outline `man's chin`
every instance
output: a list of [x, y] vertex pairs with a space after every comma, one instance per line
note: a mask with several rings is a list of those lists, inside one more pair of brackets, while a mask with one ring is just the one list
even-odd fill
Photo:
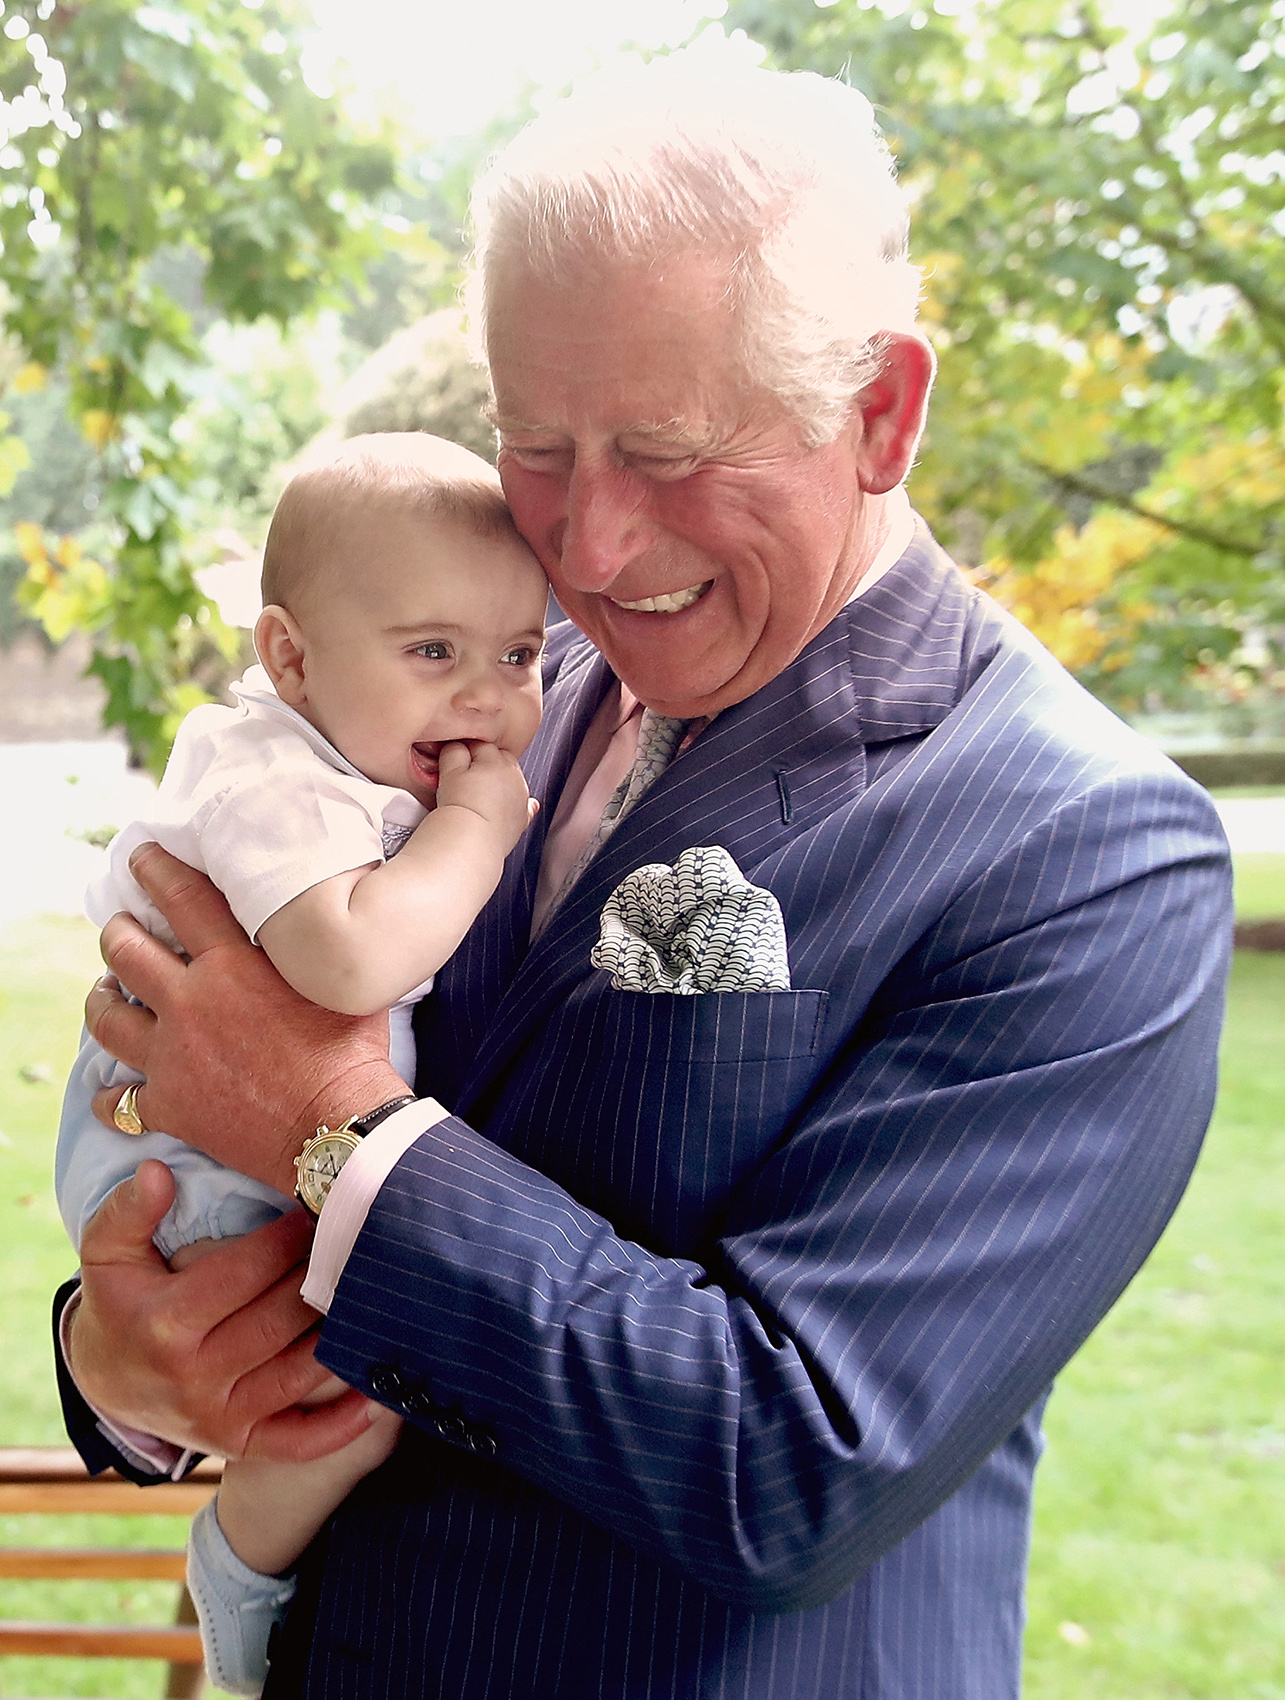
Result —
[[710, 717], [748, 698], [785, 668], [798, 652], [777, 654], [762, 642], [747, 649], [731, 642], [720, 646], [680, 646], [677, 631], [671, 636], [661, 631], [646, 643], [623, 643], [611, 632], [588, 633], [623, 682], [643, 704], [664, 715], [686, 719]]
[[708, 718], [746, 698], [764, 681], [752, 681], [744, 668], [730, 679], [697, 680], [673, 678], [671, 667], [660, 673], [655, 669], [637, 667], [636, 660], [623, 659], [619, 664], [608, 654], [607, 659], [626, 687], [646, 706], [663, 715], [683, 719]]

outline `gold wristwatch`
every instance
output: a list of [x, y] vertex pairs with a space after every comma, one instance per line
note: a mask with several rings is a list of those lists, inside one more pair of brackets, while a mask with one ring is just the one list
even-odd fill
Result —
[[306, 1142], [299, 1156], [293, 1160], [297, 1175], [295, 1197], [314, 1216], [318, 1216], [341, 1169], [356, 1149], [361, 1140], [383, 1121], [403, 1107], [416, 1101], [412, 1094], [406, 1094], [360, 1116], [349, 1118], [333, 1130], [322, 1124]]

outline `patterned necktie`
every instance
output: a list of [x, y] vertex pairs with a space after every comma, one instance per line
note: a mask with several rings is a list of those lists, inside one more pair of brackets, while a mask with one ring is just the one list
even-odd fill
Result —
[[640, 723], [637, 747], [632, 765], [606, 804], [600, 822], [574, 863], [544, 919], [545, 924], [615, 829], [670, 763], [678, 750], [689, 724], [687, 720], [661, 715], [649, 708], [644, 708]]

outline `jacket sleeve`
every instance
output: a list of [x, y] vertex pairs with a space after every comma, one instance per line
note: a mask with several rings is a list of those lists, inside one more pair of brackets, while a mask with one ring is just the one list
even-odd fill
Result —
[[1012, 1429], [1114, 1301], [1156, 1240], [1186, 1184], [1211, 1109], [1230, 926], [1226, 849], [1209, 804], [1172, 787], [1163, 802], [1179, 829], [1150, 838], [1171, 848], [1141, 861], [1088, 854], [1095, 799], [1059, 809], [962, 890], [899, 961], [837, 1048], [834, 1062], [787, 1137], [741, 1188], [704, 1263], [655, 1254], [456, 1117], [424, 1133], [385, 1182], [341, 1278], [317, 1355], [336, 1373], [451, 1441], [485, 1453], [723, 1598], [762, 1611], [799, 1611], [834, 1597], [948, 1498]]

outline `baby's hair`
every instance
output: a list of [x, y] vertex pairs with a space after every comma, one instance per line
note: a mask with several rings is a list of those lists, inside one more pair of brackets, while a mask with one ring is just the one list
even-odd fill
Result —
[[416, 513], [428, 519], [463, 524], [484, 539], [519, 538], [494, 468], [458, 444], [421, 432], [370, 433], [348, 440], [332, 460], [296, 474], [287, 484], [274, 511], [264, 551], [261, 586], [264, 607], [275, 603], [293, 612], [301, 591], [331, 559], [339, 521], [357, 511], [377, 515], [381, 509]]

